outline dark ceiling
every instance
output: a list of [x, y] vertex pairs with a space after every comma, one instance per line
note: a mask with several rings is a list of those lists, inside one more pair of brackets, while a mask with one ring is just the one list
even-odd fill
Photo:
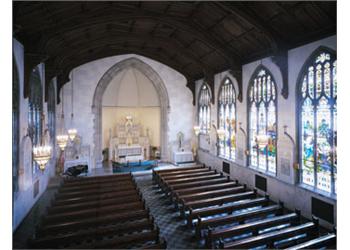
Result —
[[113, 2], [13, 2], [13, 36], [25, 46], [25, 96], [27, 95], [29, 75], [32, 69], [41, 61], [45, 61], [47, 81], [58, 75], [58, 86], [59, 90], [68, 80], [68, 74], [73, 68], [90, 61], [109, 56], [130, 53], [146, 56], [165, 64], [183, 74], [187, 79], [189, 88], [194, 91], [194, 80], [205, 77], [208, 82], [212, 81], [214, 74], [223, 70], [230, 70], [237, 78], [241, 77], [242, 64], [264, 56], [275, 56], [282, 55], [289, 49], [320, 38], [336, 34], [336, 2], [198, 2]]

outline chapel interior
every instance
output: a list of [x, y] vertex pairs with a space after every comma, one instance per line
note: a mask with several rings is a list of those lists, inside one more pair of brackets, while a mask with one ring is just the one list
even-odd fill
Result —
[[12, 243], [13, 249], [132, 249], [337, 249], [337, 1], [41, 1], [13, 1], [12, 72]]

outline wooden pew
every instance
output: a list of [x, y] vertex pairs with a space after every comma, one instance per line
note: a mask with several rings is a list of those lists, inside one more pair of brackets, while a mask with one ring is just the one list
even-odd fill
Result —
[[103, 181], [112, 179], [115, 180], [127, 179], [131, 179], [132, 177], [131, 173], [123, 173], [119, 174], [106, 175], [98, 176], [94, 176], [82, 177], [78, 177], [65, 179], [64, 178], [63, 183], [67, 185], [72, 184], [88, 182], [95, 181]]
[[145, 209], [145, 200], [144, 202], [136, 201], [137, 202], [133, 202], [124, 204], [113, 205], [95, 208], [89, 209], [84, 209], [76, 211], [70, 212], [52, 214], [52, 213], [47, 215], [43, 220], [43, 224], [48, 223], [60, 222], [69, 220], [73, 220], [77, 218], [87, 218], [98, 217], [107, 214], [115, 212], [132, 211]]
[[196, 174], [201, 173], [205, 173], [213, 170], [210, 168], [205, 167], [205, 168], [192, 169], [188, 170], [174, 172], [170, 172], [158, 174], [159, 179], [162, 179], [171, 178], [175, 176], [182, 175]]
[[183, 201], [186, 203], [187, 202], [204, 199], [218, 197], [231, 194], [241, 193], [245, 191], [246, 191], [246, 185], [240, 185], [242, 186], [238, 186], [231, 188], [220, 189], [216, 190], [208, 191], [197, 193], [181, 196], [179, 200], [178, 201], [179, 203]]
[[150, 231], [131, 234], [122, 236], [123, 237], [115, 237], [112, 239], [106, 239], [102, 241], [95, 241], [91, 243], [83, 244], [74, 246], [70, 246], [67, 248], [84, 249], [88, 249], [92, 248], [99, 249], [109, 249], [113, 248], [118, 249], [125, 249], [130, 247], [130, 245], [140, 244], [152, 241], [152, 242], [159, 243], [159, 229]]
[[177, 184], [173, 185], [170, 187], [169, 188], [171, 193], [173, 193], [178, 190], [183, 189], [196, 187], [210, 185], [214, 184], [218, 184], [227, 182], [231, 181], [229, 177], [221, 176], [221, 177], [209, 180], [193, 181], [193, 182]]
[[220, 239], [229, 238], [245, 233], [251, 232], [255, 235], [258, 235], [259, 230], [262, 229], [280, 225], [290, 223], [294, 225], [298, 222], [300, 222], [300, 211], [296, 211], [296, 212], [283, 215], [280, 215], [270, 218], [263, 219], [248, 223], [237, 225], [222, 229], [209, 229], [206, 238], [206, 245], [208, 248], [212, 248], [215, 241]]
[[218, 184], [209, 185], [196, 187], [192, 188], [182, 189], [175, 191], [173, 197], [174, 200], [177, 200], [182, 197], [181, 196], [185, 195], [194, 194], [195, 193], [208, 191], [221, 189], [224, 188], [230, 188], [238, 186], [238, 181], [233, 181], [231, 182], [226, 182]]
[[192, 181], [195, 180], [199, 181], [200, 180], [204, 180], [216, 178], [211, 176], [215, 176], [213, 175], [219, 176], [219, 175], [216, 170], [214, 171], [206, 171], [201, 173], [201, 176], [195, 176], [189, 175], [191, 176], [183, 175], [181, 177], [173, 179], [173, 178], [168, 179], [164, 179], [161, 177], [158, 184], [160, 188], [164, 191], [167, 191], [169, 188], [169, 186], [181, 183], [187, 183]]
[[69, 198], [63, 198], [57, 199], [51, 204], [60, 206], [65, 205], [69, 205], [84, 202], [90, 201], [97, 200], [112, 198], [120, 199], [124, 197], [138, 195], [138, 192], [134, 190], [129, 190], [125, 191], [120, 191], [122, 192], [116, 191], [108, 192], [96, 194], [88, 196], [81, 196]]
[[336, 237], [335, 233], [332, 233], [325, 235], [308, 241], [288, 248], [285, 250], [292, 250], [311, 249], [316, 249], [324, 247], [335, 246], [336, 242]]
[[83, 181], [81, 182], [77, 181], [70, 183], [66, 183], [62, 184], [63, 186], [67, 188], [80, 187], [84, 187], [94, 185], [102, 185], [108, 183], [115, 183], [130, 182], [134, 182], [134, 179], [128, 177], [128, 178], [119, 179], [115, 178], [111, 178], [104, 180], [99, 180]]
[[153, 223], [153, 219], [146, 218], [146, 219], [129, 223], [128, 222], [120, 224], [112, 225], [105, 227], [99, 228], [85, 229], [68, 233], [64, 232], [60, 234], [54, 234], [48, 235], [44, 237], [40, 237], [30, 242], [31, 247], [36, 248], [55, 248], [55, 246], [66, 243], [66, 244], [73, 241], [82, 241], [94, 238], [101, 238], [110, 236], [121, 235], [136, 232], [140, 232], [144, 230], [152, 230], [154, 227]]
[[182, 173], [177, 175], [163, 176], [159, 177], [161, 178], [161, 182], [172, 180], [174, 180], [184, 178], [197, 177], [204, 176], [209, 174], [218, 173], [214, 170], [205, 169], [198, 172], [199, 171], [192, 173], [193, 172], [186, 174]]
[[222, 174], [214, 173], [213, 174], [209, 174], [204, 176], [199, 177], [195, 177], [183, 178], [174, 180], [164, 181], [165, 186], [169, 186], [186, 183], [190, 183], [194, 181], [201, 181], [215, 179], [219, 178], [223, 176]]
[[117, 187], [113, 186], [109, 187], [104, 187], [96, 189], [90, 189], [81, 191], [69, 192], [61, 193], [59, 192], [55, 194], [55, 198], [56, 200], [61, 199], [65, 199], [70, 198], [88, 196], [103, 193], [113, 192], [118, 191], [123, 192], [121, 191], [134, 190], [136, 189], [136, 186], [132, 185], [129, 186], [123, 186]]
[[220, 242], [220, 248], [229, 249], [243, 249], [256, 247], [260, 246], [265, 245], [269, 248], [274, 248], [274, 241], [281, 240], [290, 237], [305, 233], [310, 235], [314, 235], [318, 234], [318, 228], [319, 224], [317, 219], [313, 219], [313, 222], [306, 223], [296, 226], [294, 226], [264, 234], [257, 236], [249, 237], [249, 238], [236, 241], [227, 243]]
[[205, 166], [201, 165], [196, 165], [198, 166], [182, 167], [173, 168], [157, 170], [153, 170], [153, 173], [157, 175], [165, 173], [174, 172], [181, 172], [181, 171], [197, 169], [205, 168]]
[[230, 214], [238, 210], [256, 206], [263, 206], [267, 205], [270, 201], [268, 196], [264, 196], [266, 197], [263, 197], [247, 200], [238, 201], [231, 204], [225, 204], [218, 206], [214, 207], [210, 207], [193, 210], [191, 207], [189, 213], [187, 216], [187, 225], [191, 226], [194, 219], [197, 219], [201, 217], [212, 216], [212, 215], [221, 214], [225, 213]]
[[189, 210], [189, 208], [193, 209], [205, 207], [219, 205], [230, 202], [256, 197], [257, 193], [256, 189], [253, 191], [249, 191], [241, 193], [222, 196], [211, 198], [186, 202], [182, 200], [181, 201], [182, 206], [180, 211], [183, 218], [184, 217], [185, 217], [186, 210]]
[[96, 201], [101, 201], [109, 199], [114, 199], [117, 201], [122, 202], [120, 203], [126, 202], [139, 200], [139, 195], [137, 192], [133, 191], [129, 191], [124, 193], [122, 196], [119, 192], [115, 193], [111, 193], [95, 195], [91, 197], [83, 197], [74, 199], [53, 201], [52, 203], [52, 207], [71, 206], [75, 205], [78, 206], [82, 206], [86, 203]]
[[115, 223], [119, 223], [142, 219], [147, 218], [149, 214], [149, 210], [138, 210], [134, 211], [129, 211], [121, 213], [119, 212], [112, 213], [99, 217], [88, 218], [71, 220], [67, 222], [57, 223], [52, 223], [41, 225], [39, 230], [40, 234], [44, 234], [40, 231], [47, 231], [44, 233], [50, 234], [66, 233], [69, 231], [75, 231], [81, 229], [86, 229], [90, 227], [97, 227], [105, 225], [109, 225]]
[[178, 173], [183, 172], [189, 170], [201, 169], [206, 168], [203, 166], [195, 166], [191, 167], [183, 167], [167, 169], [159, 170], [153, 170], [152, 172], [154, 181], [158, 181], [159, 177], [163, 174], [170, 173]]
[[59, 188], [58, 192], [61, 193], [68, 193], [80, 191], [89, 191], [106, 188], [109, 187], [125, 187], [127, 186], [131, 188], [132, 187], [136, 185], [132, 182], [128, 181], [124, 182], [117, 183], [113, 182], [107, 183], [102, 183], [94, 184], [83, 186], [73, 187], [69, 187], [63, 186]]
[[198, 216], [197, 219], [198, 219], [196, 224], [195, 225], [196, 233], [196, 237], [199, 238], [202, 236], [202, 230], [207, 230], [205, 229], [213, 228], [218, 226], [239, 222], [241, 225], [245, 220], [250, 219], [264, 217], [268, 215], [274, 214], [277, 215], [282, 215], [284, 210], [283, 203], [278, 204], [280, 205], [272, 205], [263, 207], [256, 209], [238, 213], [236, 214], [231, 214], [225, 215], [218, 217], [211, 218], [204, 220], [202, 220], [202, 218]]
[[117, 200], [114, 198], [102, 200], [98, 200], [86, 202], [79, 204], [68, 205], [51, 207], [46, 210], [48, 210], [48, 214], [78, 211], [84, 209], [86, 209], [102, 207], [109, 205], [115, 205], [123, 203], [125, 204], [130, 203], [137, 201], [139, 201], [143, 198], [134, 196], [130, 197], [127, 197], [127, 199], [120, 201], [122, 200]]

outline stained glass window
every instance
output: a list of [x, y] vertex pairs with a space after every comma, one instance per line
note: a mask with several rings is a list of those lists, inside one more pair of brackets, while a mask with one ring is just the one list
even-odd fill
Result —
[[219, 92], [218, 105], [218, 114], [219, 120], [218, 128], [223, 128], [225, 131], [225, 135], [223, 140], [218, 139], [218, 155], [230, 159], [235, 160], [236, 152], [236, 100], [235, 98], [236, 96], [234, 87], [231, 81], [227, 77], [224, 81], [220, 88]]
[[266, 69], [262, 68], [256, 72], [256, 74], [250, 84], [248, 91], [249, 131], [249, 164], [252, 168], [276, 174], [276, 146], [277, 138], [276, 107], [276, 86], [271, 74], [270, 75]]
[[300, 151], [301, 182], [314, 187], [320, 190], [332, 193], [336, 193], [337, 155], [336, 156], [337, 138], [337, 125], [336, 121], [337, 113], [337, 108], [336, 104], [337, 96], [336, 63], [335, 55], [322, 51], [313, 58], [310, 59], [310, 64], [306, 66], [305, 74], [301, 77], [302, 81], [300, 89], [301, 97], [299, 109], [300, 119], [299, 139], [301, 152]]
[[48, 109], [48, 127], [51, 140], [50, 144], [51, 142], [54, 146], [55, 145], [55, 141], [56, 117], [55, 102], [55, 98], [56, 94], [55, 93], [55, 88], [54, 83], [52, 80], [49, 85], [48, 96], [48, 103], [47, 101]]
[[[38, 68], [36, 67], [32, 72], [30, 78], [30, 85], [29, 106], [28, 121], [29, 135], [32, 141], [33, 147], [39, 144], [41, 140], [42, 130], [41, 118], [42, 112], [42, 106], [43, 102], [42, 98], [42, 87]], [[39, 170], [37, 163], [33, 160], [33, 175]]]
[[18, 73], [17, 66], [13, 58], [13, 76], [12, 95], [13, 93], [12, 102], [12, 146], [12, 155], [13, 187], [13, 191], [16, 192], [19, 190], [18, 183], [19, 157], [19, 135], [20, 131], [19, 130], [19, 118], [20, 106], [19, 108], [20, 102], [20, 90]]
[[200, 132], [206, 134], [208, 134], [210, 130], [210, 111], [211, 113], [210, 104], [211, 98], [209, 90], [207, 85], [203, 84], [200, 91], [199, 96], [199, 100], [198, 104], [199, 108], [199, 113], [198, 111], [199, 116], [198, 121], [199, 119]]

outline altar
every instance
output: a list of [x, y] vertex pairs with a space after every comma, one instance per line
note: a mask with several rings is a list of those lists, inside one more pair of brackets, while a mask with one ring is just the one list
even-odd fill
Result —
[[116, 163], [120, 163], [139, 162], [145, 160], [149, 160], [150, 156], [150, 143], [148, 135], [148, 132], [144, 133], [141, 123], [135, 123], [131, 116], [127, 116], [125, 122], [116, 125], [115, 130], [114, 136], [112, 136], [112, 132], [110, 129], [109, 154], [109, 160]]

